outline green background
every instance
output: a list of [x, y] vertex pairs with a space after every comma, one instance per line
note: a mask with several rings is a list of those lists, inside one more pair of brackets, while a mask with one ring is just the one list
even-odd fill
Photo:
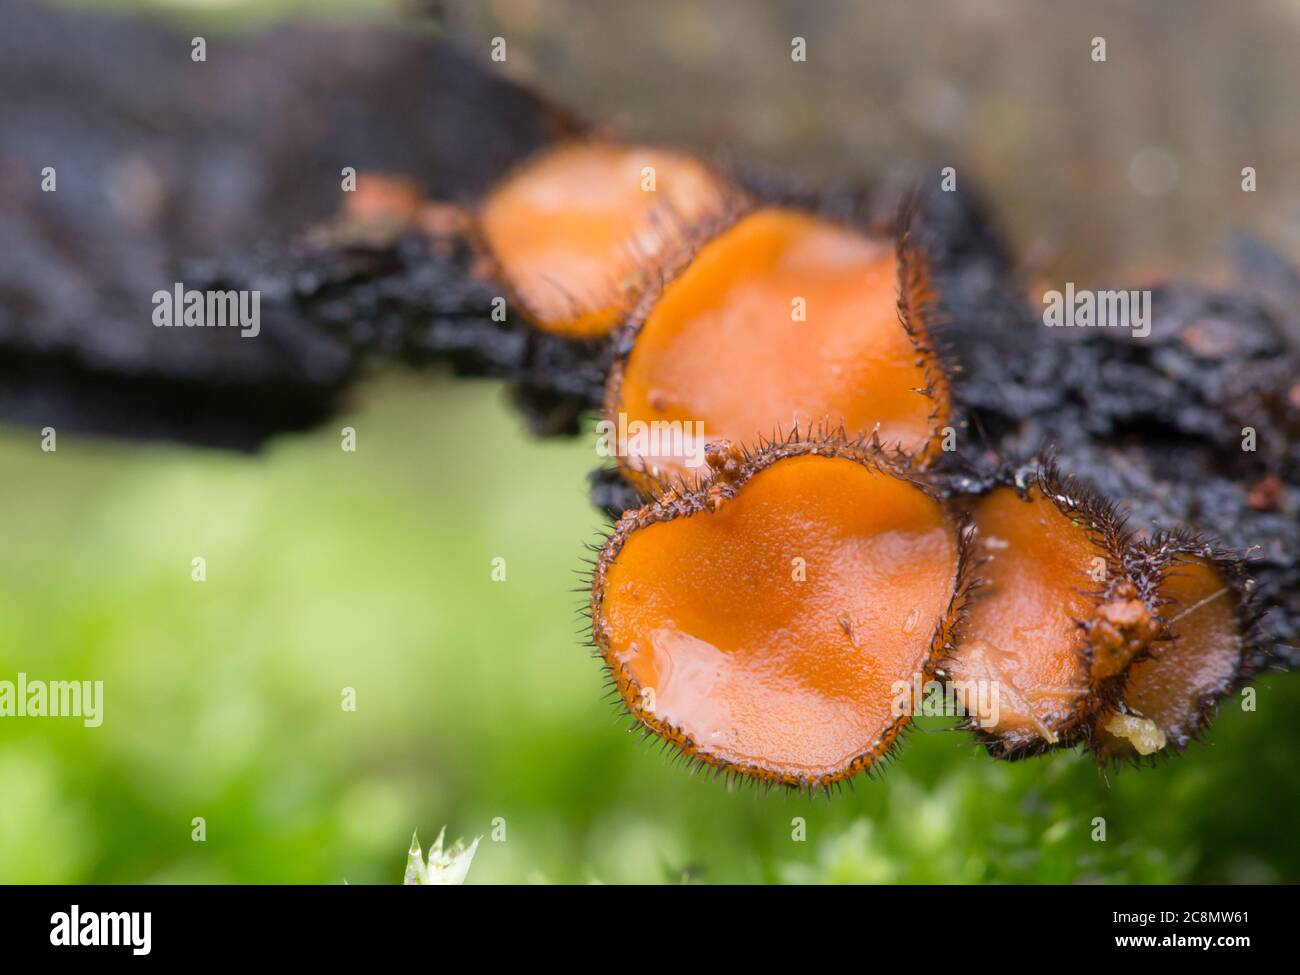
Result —
[[[1292, 674], [1264, 678], [1255, 713], [1228, 706], [1204, 745], [1156, 768], [1102, 777], [1087, 756], [1071, 753], [1015, 764], [997, 763], [939, 719], [925, 719], [884, 775], [830, 800], [736, 788], [689, 771], [627, 731], [580, 630], [577, 568], [603, 523], [585, 502], [584, 473], [597, 463], [593, 438], [540, 444], [527, 438], [491, 383], [454, 383], [435, 376], [383, 375], [360, 391], [356, 408], [316, 434], [280, 439], [257, 458], [60, 436], [56, 453], [42, 453], [36, 430], [0, 431], [0, 678], [104, 680], [104, 725], [86, 729], [77, 718], [0, 718], [0, 882], [399, 882], [411, 833], [484, 836], [469, 881], [1216, 881], [1300, 879], [1300, 849], [1294, 841], [1300, 683]], [[357, 452], [340, 450], [341, 426], [357, 428]], [[207, 582], [191, 581], [191, 559], [207, 559]], [[506, 582], [491, 581], [492, 558], [506, 559]], [[342, 688], [356, 688], [357, 711], [341, 709]], [[191, 840], [192, 818], [206, 819], [207, 841]], [[1106, 841], [1091, 840], [1096, 816], [1106, 818]], [[505, 818], [505, 842], [491, 841], [494, 818]], [[806, 841], [792, 840], [796, 816], [806, 820]]]
[[[885, 775], [830, 800], [736, 789], [691, 773], [627, 730], [581, 633], [577, 571], [603, 524], [586, 503], [585, 473], [598, 463], [592, 440], [540, 443], [527, 438], [494, 385], [388, 372], [361, 389], [346, 413], [315, 433], [276, 440], [258, 457], [60, 436], [56, 453], [42, 453], [36, 429], [0, 427], [0, 678], [104, 680], [105, 723], [86, 729], [78, 719], [0, 719], [0, 882], [399, 882], [411, 833], [484, 836], [469, 881], [1299, 881], [1300, 680], [1293, 674], [1264, 677], [1254, 713], [1230, 703], [1203, 744], [1154, 768], [1102, 776], [1086, 755], [1065, 753], [1012, 765], [996, 762], [941, 720], [924, 719]], [[1112, 282], [1162, 268], [1206, 270], [1227, 227], [1246, 224], [1300, 254], [1300, 175], [1293, 112], [1300, 20], [1285, 3], [968, 3], [605, 2], [497, 0], [449, 5], [453, 30], [482, 51], [499, 31], [511, 37], [509, 72], [596, 118], [743, 159], [797, 167], [818, 180], [875, 171], [899, 158], [952, 159], [991, 197], [1030, 273]], [[309, 3], [147, 3], [183, 21], [222, 28]], [[1158, 198], [1134, 191], [1129, 159], [1146, 145], [1164, 146], [1181, 164], [1175, 189]], [[786, 54], [792, 33], [807, 35], [811, 61], [792, 68]], [[1087, 61], [1089, 38], [1101, 32], [1111, 41], [1107, 66]], [[1239, 193], [1239, 168], [1259, 166], [1260, 193]], [[336, 17], [389, 4], [330, 0]], [[357, 453], [339, 450], [343, 425], [358, 429]], [[207, 582], [191, 581], [193, 557], [207, 559]], [[494, 557], [506, 558], [507, 581], [490, 581]], [[356, 688], [357, 711], [341, 710], [342, 688]], [[193, 817], [206, 819], [206, 842], [191, 840]], [[1094, 817], [1106, 819], [1106, 841], [1092, 841]], [[491, 841], [495, 818], [505, 819], [505, 842]]]

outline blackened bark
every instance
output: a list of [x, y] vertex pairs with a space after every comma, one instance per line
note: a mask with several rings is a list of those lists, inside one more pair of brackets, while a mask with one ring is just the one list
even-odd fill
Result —
[[[189, 38], [153, 27], [11, 4], [0, 39], [0, 419], [252, 450], [274, 433], [307, 428], [325, 419], [368, 360], [448, 366], [459, 375], [504, 378], [534, 432], [575, 433], [583, 414], [598, 411], [611, 352], [605, 341], [575, 343], [540, 334], [517, 319], [492, 321], [492, 303], [502, 290], [476, 273], [467, 244], [409, 233], [366, 245], [304, 234], [337, 216], [342, 167], [405, 175], [430, 198], [470, 201], [514, 162], [574, 126], [529, 93], [494, 77], [447, 43], [370, 30], [286, 29], [249, 42], [210, 38], [207, 63], [191, 62]], [[1278, 659], [1295, 664], [1300, 636], [1300, 278], [1287, 262], [1249, 239], [1235, 241], [1242, 282], [1233, 292], [1170, 284], [1154, 291], [1152, 334], [1139, 340], [1123, 329], [1045, 329], [982, 209], [969, 195], [924, 192], [920, 223], [942, 305], [936, 335], [953, 367], [958, 449], [942, 461], [938, 475], [955, 494], [983, 491], [1003, 468], [1052, 449], [1064, 471], [1087, 479], [1142, 527], [1188, 525], [1250, 554]], [[262, 296], [260, 336], [246, 340], [234, 329], [153, 328], [151, 295], [178, 282], [198, 290], [257, 290]], [[592, 501], [613, 514], [636, 502], [635, 494], [611, 471], [592, 474]], [[57, 193], [40, 192], [40, 173], [47, 165], [57, 170]], [[880, 191], [878, 212], [892, 210], [891, 193]], [[1245, 427], [1254, 431], [1256, 450], [1244, 450]]]
[[[511, 165], [571, 125], [532, 94], [495, 76], [446, 41], [381, 30], [291, 26], [252, 40], [209, 35], [205, 63], [191, 61], [191, 37], [146, 23], [19, 3], [6, 3], [0, 35], [0, 418], [21, 423], [251, 449], [276, 431], [301, 429], [325, 418], [359, 369], [359, 348], [304, 316], [298, 302], [315, 277], [355, 272], [358, 284], [398, 276], [398, 290], [445, 280], [444, 262], [381, 254], [343, 259], [304, 257], [275, 265], [290, 278], [263, 275], [266, 322], [258, 339], [244, 339], [232, 330], [153, 328], [151, 295], [179, 283], [201, 289], [193, 259], [249, 267], [244, 256], [268, 244], [279, 249], [340, 209], [342, 168], [404, 174], [433, 199], [471, 200]], [[57, 191], [41, 192], [42, 170], [54, 169]]]

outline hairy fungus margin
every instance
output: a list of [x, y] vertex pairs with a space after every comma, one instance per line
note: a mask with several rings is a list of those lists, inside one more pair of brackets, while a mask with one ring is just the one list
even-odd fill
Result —
[[[875, 435], [882, 444], [908, 455], [919, 468], [936, 456], [951, 406], [947, 374], [931, 340], [928, 325], [934, 303], [925, 257], [911, 235], [911, 215], [899, 221], [892, 240], [793, 205], [758, 204], [739, 214], [701, 244], [645, 296], [617, 339], [617, 357], [604, 400], [607, 419], [682, 425], [700, 439], [748, 444], [787, 430], [820, 426], [843, 427], [852, 438]], [[624, 476], [647, 493], [695, 475], [681, 456], [630, 451], [619, 458]]]
[[1253, 587], [1243, 557], [1219, 549], [1189, 532], [1161, 533], [1139, 546], [1137, 560], [1158, 578], [1160, 639], [1152, 645], [1150, 653], [1133, 663], [1120, 699], [1094, 717], [1090, 744], [1099, 760], [1134, 760], [1182, 751], [1207, 728], [1221, 700], [1251, 677], [1255, 664]]
[[750, 450], [712, 444], [709, 464], [716, 474], [691, 490], [672, 490], [620, 519], [595, 562], [590, 597], [592, 637], [622, 700], [640, 724], [693, 760], [742, 777], [811, 790], [830, 786], [875, 767], [889, 754], [912, 712], [897, 707], [898, 687], [932, 675], [935, 661], [951, 648], [951, 635], [967, 594], [965, 534], [929, 489], [894, 466], [880, 449], [861, 441], [791, 437]]
[[998, 720], [971, 727], [996, 757], [1016, 758], [1076, 743], [1087, 734], [1088, 721], [1119, 695], [1132, 662], [1142, 657], [1159, 633], [1155, 579], [1133, 559], [1134, 542], [1113, 505], [1049, 466], [1039, 468], [1018, 485], [998, 487], [973, 505], [978, 586], [958, 635], [955, 652], [941, 664], [945, 678], [961, 687], [985, 681], [998, 698]]

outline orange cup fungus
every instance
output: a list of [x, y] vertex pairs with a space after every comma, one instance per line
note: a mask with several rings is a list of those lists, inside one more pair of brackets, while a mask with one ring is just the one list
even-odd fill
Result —
[[[825, 790], [882, 762], [933, 686], [950, 693], [992, 754], [1011, 759], [1085, 741], [1102, 761], [1180, 749], [1203, 729], [1215, 703], [1249, 671], [1242, 565], [1180, 535], [1137, 544], [1111, 505], [1043, 467], [1024, 485], [999, 487], [970, 505], [973, 537], [939, 498], [921, 479], [938, 452], [951, 407], [949, 381], [929, 335], [930, 294], [924, 257], [903, 228], [892, 242], [788, 204], [760, 204], [740, 212], [740, 194], [699, 161], [673, 152], [592, 141], [562, 145], [524, 165], [490, 194], [477, 213], [477, 233], [500, 278], [537, 328], [568, 339], [597, 339], [623, 324], [605, 392], [605, 419], [618, 433], [620, 470], [654, 500], [623, 515], [598, 554], [589, 597], [593, 639], [619, 696], [643, 728], [699, 763], [741, 778]], [[410, 208], [400, 187], [373, 201], [379, 210]]]
[[1246, 645], [1242, 595], [1235, 562], [1212, 555], [1202, 546], [1182, 545], [1166, 540], [1156, 544], [1157, 557], [1167, 559], [1160, 583], [1160, 617], [1165, 627], [1165, 638], [1153, 644], [1150, 654], [1133, 664], [1123, 690], [1122, 706], [1107, 710], [1096, 719], [1092, 745], [1100, 758], [1134, 758], [1152, 755], [1166, 748], [1181, 750], [1205, 727], [1217, 701], [1234, 686], [1246, 668]]
[[949, 682], [967, 691], [983, 683], [981, 699], [996, 698], [997, 706], [981, 717], [977, 727], [994, 754], [1006, 756], [1036, 752], [1075, 741], [1086, 727], [1086, 720], [1113, 697], [1130, 664], [1160, 632], [1149, 584], [1126, 573], [1130, 540], [1110, 507], [1072, 485], [1062, 485], [1050, 471], [1040, 473], [1024, 496], [1009, 487], [998, 488], [977, 503], [973, 512], [978, 583], [958, 636], [956, 652], [943, 665]]
[[717, 445], [710, 458], [717, 475], [694, 490], [672, 491], [621, 519], [596, 560], [591, 598], [593, 637], [623, 700], [641, 724], [689, 756], [727, 772], [804, 788], [823, 788], [875, 765], [888, 753], [911, 713], [897, 707], [898, 689], [928, 677], [946, 646], [964, 592], [962, 538], [938, 500], [890, 466], [878, 450], [859, 442], [788, 440], [747, 453]]
[[485, 200], [478, 215], [479, 233], [496, 266], [497, 273], [536, 327], [575, 340], [603, 336], [627, 315], [647, 277], [647, 268], [671, 254], [682, 228], [721, 215], [732, 191], [710, 168], [690, 156], [659, 149], [593, 141], [568, 143], [541, 154], [498, 185]]
[[[850, 439], [878, 434], [880, 444], [925, 458], [938, 449], [938, 432], [948, 413], [948, 387], [922, 321], [928, 297], [921, 258], [903, 241], [901, 247], [797, 209], [769, 206], [753, 210], [697, 250], [689, 264], [655, 294], [648, 295], [631, 326], [636, 341], [611, 375], [606, 413], [632, 423], [683, 423], [699, 439], [747, 444], [796, 429], [842, 428]], [[639, 486], [679, 482], [704, 473], [682, 455], [631, 448], [620, 459], [623, 471]]]

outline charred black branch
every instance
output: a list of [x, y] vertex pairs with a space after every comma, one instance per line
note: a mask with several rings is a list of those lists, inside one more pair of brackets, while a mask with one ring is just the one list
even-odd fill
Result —
[[[530, 93], [496, 78], [447, 43], [372, 30], [284, 29], [256, 41], [212, 39], [206, 64], [190, 62], [189, 38], [152, 27], [10, 3], [0, 42], [0, 417], [11, 422], [251, 449], [273, 434], [323, 422], [368, 361], [446, 366], [458, 374], [505, 379], [529, 425], [540, 434], [575, 433], [582, 415], [599, 411], [611, 351], [603, 341], [573, 342], [542, 334], [514, 316], [494, 322], [493, 303], [502, 290], [476, 272], [468, 244], [409, 232], [365, 245], [306, 233], [338, 217], [342, 167], [405, 175], [430, 199], [471, 201], [514, 162], [572, 126]], [[1300, 625], [1300, 275], [1282, 258], [1246, 238], [1235, 242], [1242, 283], [1230, 293], [1172, 284], [1155, 290], [1151, 334], [1139, 340], [1125, 329], [1045, 328], [983, 211], [967, 194], [924, 191], [920, 226], [933, 267], [943, 318], [934, 331], [953, 367], [958, 449], [942, 460], [938, 474], [954, 495], [983, 491], [1005, 467], [1053, 449], [1062, 469], [1090, 481], [1141, 527], [1187, 525], [1253, 556], [1252, 568], [1281, 661], [1297, 663]], [[260, 334], [249, 340], [233, 329], [153, 327], [151, 295], [178, 282], [198, 290], [255, 290], [262, 296]], [[616, 473], [593, 474], [592, 502], [614, 514], [637, 500]], [[57, 171], [57, 193], [40, 191], [44, 167]], [[874, 209], [887, 214], [898, 195], [881, 189]]]
[[[343, 170], [405, 174], [431, 199], [472, 200], [510, 165], [571, 125], [532, 94], [495, 76], [448, 42], [386, 30], [290, 26], [252, 40], [209, 34], [205, 63], [192, 62], [190, 36], [136, 21], [6, 2], [0, 39], [0, 418], [20, 423], [251, 449], [277, 431], [301, 429], [326, 418], [359, 370], [359, 347], [305, 314], [299, 298], [316, 299], [313, 277], [337, 285], [342, 274], [353, 274], [359, 301], [382, 295], [382, 284], [434, 293], [458, 268], [400, 253], [290, 258], [255, 276], [266, 288], [265, 327], [255, 340], [226, 329], [153, 328], [151, 296], [159, 289], [207, 287], [192, 276], [215, 263], [233, 261], [233, 278], [251, 269], [247, 255], [260, 248], [284, 249], [304, 231], [339, 212]], [[451, 286], [436, 299], [439, 310], [469, 296]], [[56, 180], [54, 193], [41, 188], [47, 166]]]

